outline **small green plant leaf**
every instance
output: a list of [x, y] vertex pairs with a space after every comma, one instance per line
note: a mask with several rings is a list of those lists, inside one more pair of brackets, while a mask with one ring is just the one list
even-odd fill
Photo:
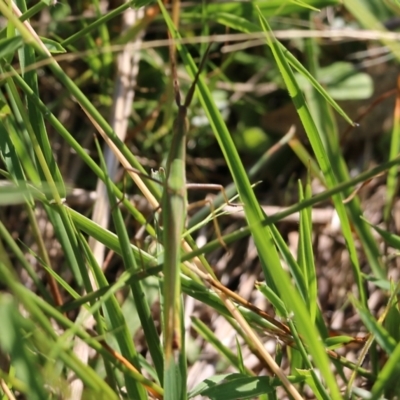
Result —
[[398, 250], [400, 250], [400, 236], [394, 234], [383, 229], [376, 225], [371, 224], [369, 221], [362, 217], [361, 218], [366, 222], [382, 236], [386, 243]]
[[[357, 100], [370, 98], [373, 92], [373, 82], [371, 77], [366, 73], [357, 71], [353, 64], [340, 61], [331, 64], [318, 70], [318, 80], [326, 89], [333, 99], [338, 100]], [[295, 75], [300, 87], [305, 91], [310, 84], [306, 76], [297, 72]]]
[[255, 285], [258, 290], [263, 294], [274, 307], [276, 310], [277, 314], [283, 317], [287, 317], [288, 316], [288, 312], [287, 311], [284, 303], [278, 296], [269, 286], [264, 283], [256, 283]]
[[341, 347], [346, 344], [354, 340], [353, 337], [344, 335], [339, 335], [341, 336], [336, 336], [327, 338], [325, 341], [326, 346], [330, 349], [335, 349]]
[[66, 53], [66, 49], [59, 43], [53, 40], [44, 37], [40, 37], [41, 41], [45, 44], [46, 48], [50, 51], [51, 54], [59, 54]]

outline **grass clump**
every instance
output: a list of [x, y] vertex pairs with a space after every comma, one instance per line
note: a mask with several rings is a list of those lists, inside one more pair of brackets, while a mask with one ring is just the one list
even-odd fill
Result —
[[[8, 2], [0, 0], [3, 25], [0, 40], [0, 150], [1, 160], [0, 361], [1, 398], [139, 399], [350, 398], [398, 398], [399, 330], [397, 254], [399, 247], [397, 208], [398, 134], [398, 91], [392, 65], [397, 62], [397, 48], [386, 28], [400, 10], [393, 2], [372, 4], [359, 0], [339, 6], [337, 1], [263, 1], [207, 3], [134, 1], [102, 8], [102, 2]], [[168, 46], [172, 42], [177, 54], [177, 77], [184, 99], [210, 46], [188, 113], [187, 157], [175, 159], [190, 183], [223, 185], [233, 205], [220, 193], [205, 206], [187, 211], [167, 207], [169, 199], [181, 200], [186, 189], [171, 183], [170, 160], [176, 110]], [[373, 66], [352, 60], [380, 42], [391, 60]], [[335, 42], [341, 33], [333, 26], [351, 26], [370, 41]], [[184, 228], [167, 229], [178, 217], [186, 222]], [[205, 196], [189, 192], [189, 200], [196, 202]], [[344, 134], [343, 126], [354, 129]]]

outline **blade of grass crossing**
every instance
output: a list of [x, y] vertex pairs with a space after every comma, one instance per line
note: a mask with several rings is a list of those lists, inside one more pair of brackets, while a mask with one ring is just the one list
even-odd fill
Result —
[[[117, 300], [114, 294], [109, 295], [106, 293], [97, 300], [97, 296], [92, 298], [90, 302], [91, 306], [91, 310], [96, 320], [96, 329], [100, 337], [105, 337], [106, 333], [115, 331], [116, 335], [112, 335], [118, 340], [116, 342], [130, 340], [131, 337], [127, 328], [126, 323]], [[108, 288], [108, 283], [91, 250], [87, 242], [84, 240], [83, 235], [80, 235], [84, 253], [96, 281], [97, 287], [101, 289]], [[116, 391], [118, 378], [115, 370], [107, 358], [103, 358], [103, 360], [107, 376], [107, 381], [112, 388]], [[104, 319], [101, 317], [99, 311], [96, 306], [99, 302], [102, 306], [102, 313], [105, 317]], [[118, 286], [118, 281], [115, 285], [113, 286]], [[120, 345], [119, 348], [124, 347]], [[89, 297], [93, 292], [88, 295]]]
[[20, 248], [15, 241], [12, 236], [6, 228], [0, 221], [0, 236], [7, 246], [10, 251], [20, 264], [25, 270], [32, 280], [38, 289], [40, 293], [46, 301], [51, 303], [52, 300], [48, 292], [38, 276], [32, 265], [28, 262]]
[[[243, 204], [245, 204], [245, 210], [247, 219], [249, 213], [252, 221], [251, 226], [256, 225], [256, 222], [262, 219], [262, 214], [242, 164], [231, 137], [226, 127], [207, 87], [201, 78], [199, 80], [198, 89], [200, 100], [207, 115], [225, 158], [229, 168], [231, 171]], [[190, 75], [194, 77], [197, 71], [197, 69], [187, 49], [178, 42], [177, 48], [186, 67]], [[162, 3], [160, 1], [159, 4], [170, 31], [174, 39], [178, 39], [179, 35], [168, 15], [164, 10]], [[278, 256], [272, 244], [271, 237], [268, 231], [265, 237], [271, 244], [268, 248], [271, 252], [269, 260], [274, 260], [276, 265], [280, 265]], [[265, 271], [269, 284], [273, 285], [274, 281], [269, 271]]]
[[[32, 182], [39, 182], [39, 177], [35, 168], [27, 152], [27, 150], [20, 136], [23, 136], [17, 134], [17, 125], [15, 112], [19, 112], [15, 102], [11, 93], [13, 86], [11, 88], [8, 80], [4, 85], [8, 94], [8, 99], [10, 99], [10, 107], [3, 93], [0, 94], [3, 115], [0, 121], [0, 152], [4, 163], [11, 176], [16, 184], [26, 188], [25, 182], [26, 178], [26, 175], [30, 177]], [[27, 201], [33, 206], [33, 199], [27, 197]], [[0, 67], [0, 73], [4, 69]], [[16, 91], [13, 94], [18, 95]]]
[[[205, 340], [209, 344], [211, 344], [216, 350], [220, 354], [227, 359], [230, 364], [234, 367], [239, 370], [240, 368], [239, 361], [239, 357], [236, 355], [218, 339], [214, 333], [198, 318], [192, 317], [193, 327]], [[248, 375], [255, 375], [250, 369], [245, 368], [245, 371], [241, 371]]]
[[[389, 356], [383, 368], [380, 366], [372, 391], [372, 399], [380, 399], [383, 392], [391, 399], [394, 393], [390, 393], [396, 386], [394, 379], [399, 376], [400, 368], [399, 359], [400, 361], [400, 347], [397, 342], [382, 325], [389, 312], [391, 305], [397, 303], [397, 294], [399, 287], [398, 283], [395, 288], [391, 287], [391, 294], [386, 307], [382, 315], [376, 320], [367, 307], [352, 299], [353, 303], [357, 309], [362, 320], [370, 333], [370, 336], [365, 345], [360, 359], [358, 364], [362, 363], [366, 355], [366, 352], [375, 340]], [[352, 384], [356, 375], [356, 371], [353, 371], [346, 394], [352, 391]]]
[[[25, 123], [26, 121], [30, 125], [29, 119], [26, 115], [26, 111], [16, 86], [11, 78], [5, 78], [5, 87], [8, 97], [11, 113], [2, 120], [8, 133], [9, 139], [12, 143], [14, 147], [20, 163], [25, 173], [31, 181], [39, 186], [41, 183], [41, 179], [37, 170], [37, 166], [33, 159], [33, 154], [31, 146], [30, 147], [25, 139], [29, 135]], [[2, 67], [0, 71], [4, 71]], [[17, 127], [23, 127], [22, 129]], [[24, 113], [25, 119], [23, 116]]]
[[[387, 362], [379, 372], [378, 376], [372, 388], [372, 395], [371, 400], [376, 400], [380, 399], [383, 392], [393, 387], [394, 381], [399, 378], [400, 372], [400, 343], [398, 343], [393, 351], [390, 356]], [[395, 394], [398, 395], [398, 393]]]
[[31, 342], [32, 338], [27, 339], [24, 335], [31, 334], [36, 328], [32, 322], [22, 317], [18, 309], [17, 303], [8, 295], [2, 294], [0, 297], [0, 316], [3, 326], [0, 332], [0, 340], [2, 345], [2, 349], [10, 358], [10, 363], [15, 369], [19, 379], [26, 384], [27, 395], [29, 392], [29, 397], [36, 400], [47, 398], [43, 376], [37, 376], [36, 371], [36, 365], [35, 354], [28, 348], [32, 346]]
[[[330, 199], [334, 195], [342, 192], [348, 188], [353, 188], [356, 184], [361, 183], [377, 175], [395, 165], [400, 164], [400, 157], [396, 157], [394, 160], [383, 163], [376, 167], [366, 171], [347, 181], [337, 184], [336, 186], [314, 196], [310, 199], [299, 202], [291, 206], [284, 210], [265, 218], [260, 224], [264, 226], [270, 226], [286, 217], [299, 211], [306, 207], [308, 207]], [[199, 254], [206, 254], [220, 247], [219, 240], [215, 240], [208, 243], [199, 249], [195, 249], [190, 253], [186, 254], [182, 257], [182, 261], [188, 260]], [[249, 235], [250, 231], [250, 227], [245, 227], [240, 230], [224, 236], [223, 239], [226, 244], [229, 244], [233, 242]]]
[[[60, 194], [48, 168], [47, 164], [36, 138], [32, 124], [14, 83], [13, 79], [7, 78], [7, 83], [6, 87], [11, 96], [13, 109], [17, 118], [20, 116], [24, 126], [32, 143], [36, 155], [36, 159], [40, 164], [51, 192], [50, 198], [55, 200], [59, 208], [62, 216], [64, 213], [63, 207], [61, 204]], [[70, 249], [71, 245], [67, 238], [66, 228], [72, 234], [73, 230], [68, 228], [68, 222], [58, 223], [59, 217], [51, 207], [44, 207], [54, 225], [57, 236], [61, 242], [65, 250], [65, 254], [69, 259], [70, 265], [73, 270], [79, 285], [82, 280], [79, 271], [79, 266], [84, 264], [79, 262], [79, 257], [72, 256]], [[18, 155], [21, 165], [25, 168], [24, 171], [30, 179], [39, 186], [41, 186], [41, 179], [36, 169], [37, 162], [30, 161], [30, 156], [31, 152], [26, 142], [22, 140], [14, 129], [10, 129], [10, 138]], [[49, 266], [50, 263], [38, 228], [36, 238], [41, 249], [41, 255]], [[28, 208], [28, 214], [33, 225], [31, 226], [37, 226], [33, 213]], [[67, 216], [64, 215], [64, 221], [67, 221]], [[56, 295], [57, 299], [61, 296]]]
[[[54, 200], [57, 209], [56, 211], [51, 207], [45, 207], [47, 213], [55, 228], [55, 232], [63, 247], [65, 255], [68, 259], [69, 263], [75, 274], [78, 282], [82, 282], [78, 271], [84, 268], [84, 263], [76, 246], [77, 242], [70, 220], [63, 207], [61, 198], [64, 194], [64, 188], [59, 192], [58, 187], [53, 178], [53, 174], [58, 177], [52, 165], [55, 161], [51, 154], [51, 159], [47, 160], [43, 152], [31, 122], [30, 118], [18, 95], [14, 99], [28, 133], [32, 144], [36, 160], [51, 191], [51, 200]], [[0, 1], [0, 7], [5, 14], [9, 16], [16, 25], [21, 23], [9, 12], [8, 8], [4, 8], [4, 3]], [[10, 87], [14, 86], [12, 80], [8, 80]], [[38, 87], [33, 83], [33, 92]], [[35, 120], [43, 128], [43, 121], [39, 122]], [[47, 149], [46, 144], [43, 149]], [[32, 108], [36, 108], [32, 104]]]
[[[307, 288], [304, 275], [299, 265], [294, 258], [290, 250], [282, 236], [274, 224], [271, 224], [270, 228], [275, 243], [287, 265], [289, 269], [291, 275], [296, 285], [298, 290], [304, 301], [306, 301], [307, 297]], [[264, 214], [266, 219], [268, 219], [268, 215]], [[279, 294], [276, 292], [277, 296]]]
[[[253, 180], [260, 171], [268, 167], [268, 162], [272, 159], [274, 154], [282, 149], [294, 135], [294, 129], [290, 129], [289, 132], [263, 154], [248, 171], [249, 180]], [[189, 229], [202, 221], [210, 211], [210, 207], [208, 206], [202, 208], [191, 217], [189, 223]], [[234, 184], [235, 183], [230, 183], [225, 189], [226, 196], [230, 199], [238, 193]], [[219, 193], [213, 200], [213, 204], [215, 208], [217, 208], [225, 203], [223, 193]]]

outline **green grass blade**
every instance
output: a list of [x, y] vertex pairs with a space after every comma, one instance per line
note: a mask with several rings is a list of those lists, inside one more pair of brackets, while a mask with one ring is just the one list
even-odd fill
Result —
[[[198, 318], [192, 317], [193, 327], [204, 339], [207, 343], [212, 345], [218, 352], [220, 354], [224, 356], [232, 366], [239, 370], [240, 368], [239, 361], [239, 357], [237, 356], [219, 340], [213, 332]], [[246, 368], [246, 375], [253, 375], [252, 371]]]
[[[298, 245], [299, 251], [299, 264], [303, 271], [304, 278], [306, 285], [306, 291], [307, 295], [306, 300], [312, 322], [315, 321], [317, 310], [317, 292], [318, 294], [317, 285], [316, 270], [314, 262], [314, 258], [312, 240], [312, 227], [311, 208], [305, 208], [300, 213], [300, 232]], [[299, 183], [299, 194], [300, 192], [299, 200], [307, 199], [311, 198], [311, 187], [309, 179], [306, 184], [305, 195], [300, 182]]]
[[[144, 331], [152, 346], [152, 356], [154, 356], [156, 364], [158, 368], [157, 372], [161, 381], [163, 376], [162, 365], [162, 355], [160, 349], [160, 343], [156, 344], [158, 340], [157, 332], [152, 319], [150, 311], [142, 285], [140, 281], [132, 281], [131, 286], [137, 309]], [[122, 256], [125, 265], [125, 269], [129, 269], [138, 270], [136, 261], [131, 251], [129, 238], [125, 226], [120, 210], [113, 194], [110, 178], [105, 174], [106, 178], [105, 183], [106, 183], [114, 224], [121, 248]], [[125, 328], [124, 334], [119, 343], [122, 353], [130, 360], [132, 360], [137, 369], [140, 369], [137, 351], [134, 346], [127, 328]], [[145, 399], [146, 397], [143, 387], [135, 382], [130, 382], [134, 385], [131, 386], [132, 392], [130, 395], [140, 399]], [[103, 171], [106, 171], [106, 165], [98, 142], [96, 141]], [[114, 328], [116, 328], [121, 324], [115, 324]], [[128, 382], [130, 380], [127, 376]]]
[[[266, 33], [267, 40], [295, 105], [316, 154], [317, 159], [326, 178], [329, 185], [333, 187], [336, 182], [328, 163], [328, 159], [323, 148], [323, 146], [313, 121], [309, 113], [302, 94], [299, 89], [281, 48], [273, 37], [272, 32], [266, 20], [259, 13], [260, 23]], [[330, 370], [328, 361], [322, 347], [318, 346], [317, 332], [313, 329], [306, 322], [310, 317], [304, 308], [304, 303], [298, 302], [295, 292], [289, 292], [286, 296], [282, 290], [280, 296], [285, 296], [290, 307], [294, 312], [299, 331], [307, 344], [316, 364], [320, 368], [330, 390], [332, 398], [340, 398], [340, 394], [335, 380]], [[341, 215], [348, 227], [348, 232], [351, 234], [344, 208], [340, 197], [336, 196], [335, 204], [339, 210], [341, 207]], [[358, 284], [362, 290], [361, 279], [359, 279]], [[358, 262], [356, 257], [354, 263]]]
[[[307, 9], [316, 10], [330, 5], [339, 4], [341, 0], [304, 0], [300, 1], [296, 0], [271, 0], [267, 1], [263, 0], [255, 0], [245, 5], [231, 1], [233, 2], [219, 3], [207, 3], [206, 7], [206, 11], [209, 16], [212, 16], [221, 11], [234, 15], [240, 16], [249, 20], [257, 16], [257, 8], [260, 8], [261, 12], [267, 17], [281, 16], [293, 13], [304, 13]], [[200, 6], [198, 6], [193, 9], [197, 14], [201, 14]]]
[[[312, 86], [306, 93], [307, 104], [310, 104], [310, 110], [318, 128], [327, 154], [329, 158], [330, 164], [338, 181], [341, 182], [348, 180], [350, 176], [346, 163], [343, 156], [336, 122], [331, 108], [318, 91]], [[376, 242], [372, 235], [370, 228], [364, 223], [360, 217], [363, 213], [360, 202], [357, 196], [346, 205], [350, 218], [359, 237], [371, 268], [376, 276], [381, 278], [385, 276], [385, 270], [381, 260], [381, 254]], [[307, 49], [308, 59], [312, 73], [318, 76], [318, 62], [316, 54], [317, 53], [315, 40], [311, 40], [306, 41]], [[345, 198], [351, 195], [351, 190], [345, 190], [343, 194]], [[355, 265], [353, 269], [356, 276], [360, 273]], [[349, 244], [352, 236], [345, 235], [346, 240]]]
[[[329, 187], [334, 187], [337, 183], [328, 155], [325, 150], [319, 133], [308, 108], [303, 95], [296, 81], [284, 54], [275, 38], [272, 36], [272, 32], [266, 20], [260, 15], [261, 25], [266, 33], [268, 42], [281, 73], [300, 118], [305, 129], [323, 174]], [[362, 302], [366, 303], [366, 297], [356, 250], [347, 214], [340, 195], [335, 195], [333, 198], [334, 204], [339, 216], [342, 227], [342, 231], [346, 241], [353, 269], [353, 273]]]
[[[96, 107], [88, 99], [74, 82], [68, 76], [53, 57], [49, 56], [40, 43], [33, 37], [31, 33], [13, 14], [3, 0], [0, 0], [0, 11], [7, 19], [13, 23], [23, 38], [26, 44], [32, 46], [39, 55], [49, 62], [48, 66], [55, 76], [68, 90], [71, 95], [75, 97], [83, 109], [114, 143], [131, 165], [145, 175], [146, 173], [141, 165], [129, 150], [125, 144], [120, 140]], [[159, 197], [159, 191], [155, 183], [149, 181], [147, 184], [149, 189], [157, 199]], [[46, 176], [48, 181], [51, 177]]]
[[[6, 70], [13, 73], [13, 79], [15, 80], [16, 84], [26, 95], [30, 97], [35, 106], [40, 110], [54, 128], [62, 137], [72, 149], [74, 149], [81, 160], [83, 160], [96, 175], [100, 180], [105, 181], [105, 174], [97, 164], [90, 156], [87, 152], [81, 145], [65, 127], [46, 106], [34, 92], [29, 87], [21, 77], [16, 72], [12, 67], [6, 65]], [[146, 219], [131, 203], [116, 186], [112, 183], [114, 193], [122, 202], [132, 215], [141, 225], [145, 225], [148, 232], [153, 236], [155, 236], [155, 232], [150, 225], [146, 223]], [[20, 156], [19, 158], [24, 162], [29, 159], [24, 156], [23, 148], [19, 152]]]

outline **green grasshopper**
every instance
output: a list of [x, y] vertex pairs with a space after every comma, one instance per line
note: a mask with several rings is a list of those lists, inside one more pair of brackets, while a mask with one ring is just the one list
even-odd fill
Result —
[[192, 100], [197, 82], [207, 56], [208, 49], [202, 60], [197, 73], [185, 99], [182, 104], [180, 94], [176, 68], [174, 49], [172, 43], [170, 47], [171, 68], [173, 79], [175, 101], [178, 107], [178, 114], [173, 125], [173, 138], [166, 166], [164, 188], [162, 198], [163, 241], [164, 245], [164, 312], [163, 316], [164, 322], [164, 346], [166, 363], [170, 359], [174, 348], [180, 349], [182, 344], [181, 332], [180, 309], [180, 271], [181, 239], [184, 229], [187, 210], [186, 163], [186, 138], [189, 128], [189, 123], [187, 117], [187, 110]]

